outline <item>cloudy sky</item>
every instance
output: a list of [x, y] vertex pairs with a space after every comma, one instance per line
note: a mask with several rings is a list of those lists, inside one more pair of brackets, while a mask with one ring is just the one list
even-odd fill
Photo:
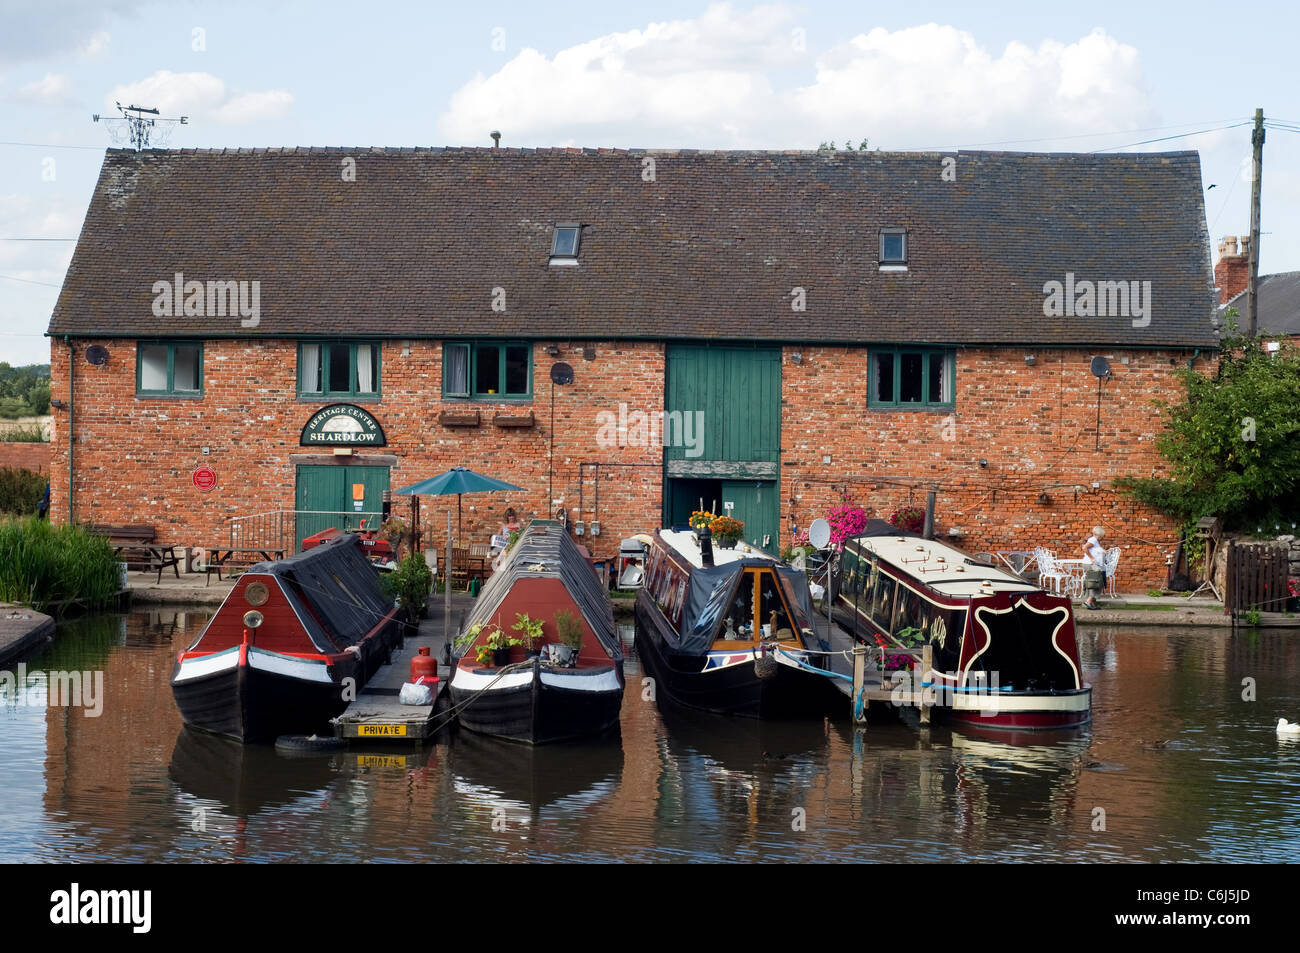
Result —
[[[490, 145], [489, 130], [502, 130], [503, 145], [790, 149], [853, 138], [887, 150], [1007, 149], [1021, 151], [1200, 150], [1211, 237], [1248, 232], [1250, 118], [1255, 108], [1300, 127], [1295, 41], [1300, 10], [1293, 2], [1141, 4], [1103, 0], [1061, 11], [1038, 0], [983, 6], [964, 2], [891, 4], [831, 3], [589, 2], [496, 4], [308, 2], [138, 2], [134, 0], [0, 0], [0, 349], [0, 359], [14, 364], [49, 360], [46, 327], [112, 131], [91, 114], [116, 115], [114, 101], [159, 107], [164, 116], [188, 116], [169, 143], [178, 147]], [[1300, 270], [1300, 134], [1276, 128], [1265, 145], [1261, 272]]]

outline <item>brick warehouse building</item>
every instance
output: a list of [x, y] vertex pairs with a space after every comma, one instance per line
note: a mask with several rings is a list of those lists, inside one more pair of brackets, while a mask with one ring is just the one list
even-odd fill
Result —
[[[777, 548], [846, 492], [881, 517], [937, 491], [937, 527], [969, 551], [1047, 545], [1072, 554], [1098, 521], [1124, 550], [1119, 581], [1130, 589], [1162, 584], [1176, 526], [1111, 489], [1115, 476], [1159, 472], [1157, 399], [1178, 399], [1177, 370], [1214, 361], [1213, 286], [1197, 154], [1038, 154], [314, 148], [108, 152], [49, 328], [54, 399], [53, 518], [80, 522], [153, 524], [165, 541], [198, 547], [226, 542], [232, 519], [265, 512], [378, 510], [379, 494], [462, 464], [521, 486], [523, 493], [465, 497], [465, 535], [484, 540], [510, 504], [524, 516], [548, 513], [553, 494], [597, 554], [612, 555], [621, 537], [683, 518], [701, 499], [733, 502], [751, 540]], [[423, 519], [441, 528], [448, 501], [423, 498]], [[572, 383], [553, 386], [548, 372], [559, 361], [574, 368]], [[216, 471], [216, 487], [199, 490], [191, 475], [205, 465]], [[1114, 375], [1102, 381], [1088, 371], [1093, 357], [1106, 356]], [[660, 413], [677, 445], [660, 445]]]

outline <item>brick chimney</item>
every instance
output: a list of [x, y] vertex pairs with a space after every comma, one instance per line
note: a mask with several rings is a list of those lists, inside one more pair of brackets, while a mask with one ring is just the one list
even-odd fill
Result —
[[1246, 290], [1249, 272], [1249, 256], [1250, 238], [1246, 236], [1240, 238], [1240, 251], [1238, 251], [1238, 236], [1225, 236], [1219, 244], [1219, 259], [1214, 271], [1216, 288], [1218, 288], [1220, 305], [1225, 304], [1233, 297]]

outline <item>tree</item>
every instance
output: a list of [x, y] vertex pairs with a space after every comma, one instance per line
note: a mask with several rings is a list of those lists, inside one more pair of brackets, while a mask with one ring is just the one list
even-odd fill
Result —
[[1300, 349], [1284, 341], [1272, 352], [1262, 339], [1239, 337], [1234, 320], [1236, 312], [1230, 308], [1218, 369], [1208, 376], [1189, 369], [1181, 372], [1186, 394], [1179, 405], [1157, 404], [1168, 417], [1167, 429], [1157, 438], [1157, 448], [1171, 466], [1169, 477], [1121, 478], [1115, 484], [1139, 501], [1190, 523], [1206, 515], [1219, 515], [1227, 528], [1250, 530], [1300, 518]]

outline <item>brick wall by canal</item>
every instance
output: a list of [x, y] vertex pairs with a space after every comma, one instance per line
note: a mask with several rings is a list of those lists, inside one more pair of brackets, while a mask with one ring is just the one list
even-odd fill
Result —
[[[1153, 440], [1163, 425], [1153, 400], [1177, 401], [1186, 351], [1109, 352], [1114, 378], [1102, 384], [1101, 425], [1097, 428], [1097, 381], [1087, 369], [1094, 350], [1014, 348], [956, 350], [952, 408], [917, 411], [868, 408], [868, 348], [785, 346], [781, 354], [780, 521], [782, 539], [838, 501], [842, 488], [882, 518], [908, 502], [923, 506], [927, 489], [938, 489], [938, 529], [956, 529], [967, 551], [1046, 545], [1073, 557], [1095, 522], [1107, 525], [1107, 544], [1123, 546], [1120, 585], [1134, 590], [1163, 583], [1176, 525], [1110, 489], [1114, 477], [1163, 471]], [[555, 389], [554, 492], [574, 519], [601, 521], [602, 536], [586, 540], [600, 556], [613, 554], [620, 538], [660, 525], [663, 486], [662, 449], [651, 441], [598, 442], [602, 413], [618, 413], [620, 404], [651, 414], [664, 409], [665, 349], [661, 342], [563, 342], [552, 356], [543, 341], [533, 345], [533, 394], [526, 400], [470, 403], [442, 398], [442, 344], [416, 340], [383, 342], [381, 399], [354, 399], [383, 425], [388, 445], [356, 454], [391, 457], [390, 486], [395, 489], [460, 464], [524, 487], [524, 492], [464, 498], [464, 533], [482, 539], [499, 526], [506, 505], [525, 516], [547, 514], [552, 362], [565, 361], [575, 367], [574, 383]], [[102, 367], [76, 362], [76, 517], [82, 521], [155, 524], [160, 538], [181, 545], [212, 545], [227, 537], [230, 517], [295, 506], [295, 468], [312, 449], [298, 446], [301, 428], [329, 399], [298, 397], [295, 341], [210, 340], [204, 343], [202, 396], [196, 399], [137, 397], [135, 341], [84, 340], [108, 347], [110, 358]], [[55, 415], [52, 461], [54, 518], [66, 519], [67, 410]], [[52, 349], [53, 397], [67, 401], [69, 353], [60, 341]], [[216, 469], [219, 485], [205, 494], [190, 482], [195, 467]], [[425, 498], [422, 519], [442, 525], [447, 502]], [[439, 416], [479, 412], [476, 426], [447, 426]], [[532, 412], [532, 426], [498, 427], [496, 415], [518, 418]]]

